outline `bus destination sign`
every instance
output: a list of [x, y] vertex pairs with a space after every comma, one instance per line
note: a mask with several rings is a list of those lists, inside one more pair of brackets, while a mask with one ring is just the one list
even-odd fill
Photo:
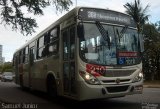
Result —
[[127, 15], [122, 13], [109, 10], [99, 9], [85, 8], [81, 8], [79, 11], [79, 15], [82, 20], [91, 21], [97, 21], [111, 23], [126, 25], [131, 25], [131, 17]]

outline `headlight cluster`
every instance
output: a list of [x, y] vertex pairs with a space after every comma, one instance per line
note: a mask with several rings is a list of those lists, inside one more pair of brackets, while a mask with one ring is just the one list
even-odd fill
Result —
[[95, 77], [89, 73], [82, 71], [80, 71], [80, 74], [83, 79], [89, 84], [95, 85], [100, 84], [100, 81]]
[[141, 71], [133, 80], [133, 82], [138, 82], [142, 80], [143, 78], [143, 73]]

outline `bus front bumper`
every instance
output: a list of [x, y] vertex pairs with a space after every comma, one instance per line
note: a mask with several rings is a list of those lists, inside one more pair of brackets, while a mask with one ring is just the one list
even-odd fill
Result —
[[91, 85], [84, 82], [78, 82], [78, 84], [79, 88], [78, 86], [79, 91], [78, 89], [79, 95], [78, 93], [79, 97], [79, 100], [82, 100], [97, 99], [109, 98], [122, 97], [127, 95], [138, 94], [142, 94], [143, 90], [143, 81], [141, 81], [139, 82], [127, 84], [110, 85]]

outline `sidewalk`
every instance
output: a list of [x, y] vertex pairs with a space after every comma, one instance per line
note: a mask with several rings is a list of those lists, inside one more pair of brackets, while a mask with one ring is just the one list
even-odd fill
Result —
[[145, 81], [143, 86], [145, 87], [143, 88], [160, 88], [160, 81], [159, 81], [153, 80], [155, 81]]
[[153, 85], [149, 84], [144, 84], [143, 87], [146, 88], [160, 88], [160, 85], [155, 85], [151, 84]]

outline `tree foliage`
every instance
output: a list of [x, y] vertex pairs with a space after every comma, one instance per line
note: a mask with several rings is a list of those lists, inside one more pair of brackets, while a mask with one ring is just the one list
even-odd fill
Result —
[[27, 8], [27, 12], [32, 14], [35, 15], [43, 15], [43, 9], [49, 6], [52, 6], [56, 8], [56, 10], [62, 12], [64, 10], [68, 10], [70, 5], [72, 4], [71, 0], [0, 0], [0, 5], [1, 11], [0, 11], [2, 23], [4, 23], [6, 25], [11, 25], [13, 30], [20, 30], [21, 33], [26, 35], [31, 34], [36, 31], [34, 30], [37, 26], [36, 20], [32, 17], [27, 17], [26, 13], [23, 12], [24, 7], [26, 10]]
[[7, 72], [12, 72], [13, 71], [12, 67], [12, 63], [11, 62], [7, 62], [2, 65], [0, 65], [0, 73]]
[[145, 77], [145, 79], [150, 80], [159, 79], [160, 81], [160, 32], [159, 34], [160, 26], [160, 22], [158, 22], [155, 24], [146, 24], [146, 20], [147, 22], [148, 20], [149, 15], [147, 15], [147, 11], [149, 7], [149, 5], [148, 5], [144, 8], [143, 9], [141, 2], [140, 4], [140, 0], [136, 0], [132, 3], [127, 3], [123, 6], [126, 8], [126, 13], [128, 13], [134, 20], [137, 26], [137, 29], [140, 34], [141, 31], [144, 36], [144, 45], [145, 50], [142, 57], [143, 63], [143, 70]]
[[149, 15], [146, 14], [149, 7], [149, 5], [148, 5], [144, 8], [143, 9], [141, 2], [140, 4], [140, 0], [135, 0], [134, 3], [130, 2], [132, 3], [127, 3], [123, 6], [126, 8], [126, 13], [130, 15], [131, 15], [135, 22], [137, 26], [137, 27], [139, 34], [142, 30], [143, 25], [147, 22], [145, 21], [149, 21], [148, 20]]
[[143, 31], [144, 37], [144, 41], [145, 51], [143, 55], [143, 71], [145, 75], [145, 79], [149, 80], [153, 80], [155, 79], [160, 80], [160, 33], [158, 31], [157, 26], [156, 28], [155, 24], [148, 24], [150, 23], [146, 24], [145, 23]]

